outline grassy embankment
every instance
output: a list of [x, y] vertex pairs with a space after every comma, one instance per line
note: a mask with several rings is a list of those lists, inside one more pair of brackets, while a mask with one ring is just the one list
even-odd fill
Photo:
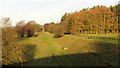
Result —
[[[58, 38], [54, 38], [54, 35], [43, 31], [44, 32], [40, 32], [38, 37], [34, 37], [28, 38], [24, 40], [22, 40], [21, 45], [23, 45], [25, 47], [26, 53], [25, 52], [26, 56], [25, 55], [27, 62], [24, 62], [23, 66], [27, 66], [25, 65], [32, 66], [75, 66], [85, 66], [83, 65], [92, 66], [99, 66], [103, 65], [107, 66], [112, 65], [117, 65], [117, 50], [116, 46], [117, 44], [117, 40], [113, 41], [114, 40], [99, 39], [89, 38], [89, 36], [105, 37], [109, 37], [116, 38], [119, 36], [117, 34], [99, 35], [66, 35], [62, 36], [64, 37]], [[68, 50], [63, 50], [62, 47], [68, 48]]]

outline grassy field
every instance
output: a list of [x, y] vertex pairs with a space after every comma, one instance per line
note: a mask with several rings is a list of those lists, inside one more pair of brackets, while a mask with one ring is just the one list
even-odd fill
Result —
[[[26, 62], [25, 63], [24, 61], [23, 66], [112, 66], [116, 66], [118, 61], [117, 60], [117, 56], [118, 52], [117, 51], [117, 47], [116, 47], [118, 43], [117, 42], [119, 41], [115, 40], [116, 41], [109, 40], [109, 42], [104, 40], [105, 39], [101, 39], [87, 38], [90, 36], [106, 37], [110, 37], [117, 38], [118, 35], [117, 34], [111, 35], [113, 34], [107, 35], [74, 35], [64, 35], [63, 37], [59, 38], [54, 38], [54, 35], [50, 33], [46, 32], [42, 31], [44, 32], [40, 32], [38, 37], [33, 37], [25, 39], [22, 40], [21, 45], [24, 46], [25, 50], [26, 50], [25, 55], [25, 59], [23, 59], [28, 61]], [[64, 47], [69, 49], [65, 50], [62, 49]]]

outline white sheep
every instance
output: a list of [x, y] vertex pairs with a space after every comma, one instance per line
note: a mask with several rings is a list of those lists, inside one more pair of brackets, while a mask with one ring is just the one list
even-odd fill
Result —
[[62, 47], [63, 50], [68, 50], [68, 48]]

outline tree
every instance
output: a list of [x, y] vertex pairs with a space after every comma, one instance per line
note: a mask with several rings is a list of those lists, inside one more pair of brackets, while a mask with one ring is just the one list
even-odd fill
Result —
[[49, 24], [47, 23], [45, 24], [44, 25], [44, 30], [47, 31], [48, 31], [48, 28]]
[[68, 32], [66, 33], [71, 33], [72, 23], [74, 23], [74, 22], [73, 18], [70, 18], [68, 26]]
[[[95, 6], [94, 9], [89, 10], [87, 9], [82, 9], [86, 11], [77, 12], [71, 13], [73, 14], [67, 15], [66, 14], [65, 19], [63, 18], [64, 20], [60, 23], [65, 25], [66, 33], [71, 31], [73, 34], [80, 33], [84, 33], [82, 32], [87, 33], [93, 33], [97, 34], [98, 33], [105, 33], [105, 30], [109, 30], [108, 29], [104, 27], [107, 25], [108, 25], [109, 29], [111, 25], [112, 27], [114, 23], [114, 26], [117, 26], [117, 22], [118, 18], [117, 19], [117, 14], [119, 14], [118, 12], [116, 15], [115, 9], [116, 9], [115, 7], [111, 7], [111, 10], [110, 7], [102, 6]], [[69, 27], [70, 24], [71, 26], [71, 21], [73, 20], [70, 20], [70, 18], [74, 19], [73, 21], [75, 22], [72, 22], [72, 26]]]
[[113, 12], [113, 8], [114, 7], [110, 6], [111, 11]]
[[19, 38], [20, 37], [24, 37], [24, 27], [25, 21], [21, 21], [16, 24], [16, 30]]
[[24, 33], [28, 36], [26, 37], [30, 37], [34, 35], [35, 33], [35, 31], [32, 25], [34, 25], [29, 22], [24, 26], [24, 27]]
[[27, 33], [27, 37], [30, 37], [34, 35], [34, 30], [30, 28], [26, 31], [29, 31]]
[[52, 24], [54, 24], [54, 22], [49, 23]]
[[93, 6], [92, 9], [95, 9], [96, 7], [97, 6]]
[[67, 13], [66, 13], [62, 16], [61, 21], [61, 22], [64, 21], [67, 15]]
[[[120, 26], [120, 5], [119, 3], [116, 7], [116, 13], [118, 17], [118, 26]], [[120, 27], [118, 27], [118, 31], [120, 32]]]
[[54, 33], [55, 36], [53, 37], [57, 38], [62, 37], [64, 35], [65, 29], [64, 31], [64, 26], [60, 24], [56, 24], [55, 26], [56, 26], [53, 33]]
[[47, 31], [51, 33], [53, 33], [53, 32], [55, 28], [53, 27], [56, 27], [55, 24], [49, 24]]
[[[6, 18], [3, 18], [5, 19], [1, 19], [5, 21], [2, 22], [5, 23], [3, 27], [2, 28], [2, 65], [8, 65], [13, 63], [17, 63], [21, 62], [20, 58], [21, 60], [21, 55], [24, 55], [22, 51], [20, 50], [24, 48], [23, 47], [19, 45], [19, 41], [17, 37], [17, 33], [15, 29], [15, 27], [8, 26], [11, 25], [9, 22], [10, 19]], [[6, 19], [6, 21], [4, 20]]]
[[12, 26], [11, 23], [10, 18], [2, 18], [0, 22], [1, 24], [2, 22], [2, 27], [4, 27], [4, 29], [8, 27]]
[[85, 26], [86, 25], [90, 25], [90, 21], [89, 23], [88, 18], [85, 18], [83, 22]]
[[[120, 19], [118, 18], [120, 18], [119, 14], [120, 16], [119, 6], [112, 6], [108, 7], [104, 6], [101, 6], [97, 5], [99, 6], [94, 6], [93, 8], [89, 10], [87, 7], [87, 9], [83, 9], [80, 13], [79, 10], [77, 13], [77, 11], [73, 13], [69, 14], [66, 13], [62, 16], [61, 21], [58, 25], [63, 26], [64, 28], [64, 32], [65, 34], [68, 33], [66, 34], [70, 33], [74, 34], [83, 33], [88, 33], [89, 35], [89, 33], [93, 34], [91, 33], [97, 34], [102, 33], [100, 34], [104, 33], [108, 33], [112, 30], [114, 29], [117, 33], [118, 23], [118, 22]], [[49, 23], [44, 25], [45, 31], [47, 31], [53, 33], [54, 33], [54, 30], [57, 31], [57, 30], [58, 29], [58, 31], [61, 30], [61, 27], [57, 26], [57, 27], [56, 26], [56, 24], [53, 24]], [[113, 27], [115, 28], [111, 28], [111, 26]], [[56, 33], [55, 34], [57, 35], [57, 33]], [[59, 34], [61, 33], [58, 33], [58, 35]], [[56, 28], [57, 28], [57, 29], [54, 29]]]
[[28, 38], [29, 37], [33, 36], [36, 35], [34, 36], [38, 35], [38, 31], [39, 33], [42, 29], [42, 26], [38, 24], [34, 21], [28, 21], [28, 23], [24, 25], [24, 34], [26, 34]]

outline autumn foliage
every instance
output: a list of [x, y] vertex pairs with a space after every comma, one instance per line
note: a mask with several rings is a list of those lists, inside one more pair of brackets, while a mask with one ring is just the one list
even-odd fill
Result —
[[23, 35], [27, 35], [27, 37], [29, 37], [33, 36], [37, 34], [37, 32], [40, 32], [42, 28], [41, 25], [38, 24], [34, 21], [29, 21], [29, 22], [25, 24], [24, 21], [21, 21], [16, 24], [16, 28], [18, 35], [18, 36], [23, 37], [25, 36]]
[[[73, 12], [75, 13], [65, 13], [62, 17], [60, 22], [59, 23], [55, 23], [53, 22], [44, 24], [44, 29], [46, 31], [54, 34], [55, 36], [53, 37], [57, 38], [61, 37], [65, 34], [101, 34], [116, 33], [120, 32], [120, 28], [117, 26], [120, 26], [119, 21], [120, 23], [120, 5], [115, 5], [117, 6], [112, 6], [108, 7], [104, 6], [95, 6], [92, 8], [82, 9], [84, 10]], [[10, 18], [3, 18], [2, 20], [1, 18], [0, 24], [1, 22], [3, 26], [2, 27], [2, 62], [3, 60], [2, 64], [4, 65], [8, 65], [14, 63], [18, 63], [22, 61], [20, 56], [25, 54], [22, 52], [23, 48], [19, 43], [20, 39], [26, 36], [27, 37], [37, 36], [39, 32], [41, 32], [43, 29], [43, 27], [39, 24], [38, 24], [34, 21], [28, 21], [26, 24], [25, 21], [20, 21], [15, 25], [17, 26], [12, 26], [11, 23]]]
[[16, 25], [17, 26], [12, 26], [10, 18], [3, 18], [0, 20], [0, 24], [1, 22], [3, 26], [2, 27], [2, 64], [5, 65], [9, 65], [15, 63], [19, 63], [23, 62], [24, 57], [25, 59], [24, 51], [25, 51], [23, 46], [21, 46], [19, 42], [20, 42], [20, 38], [24, 37], [25, 33], [26, 34], [28, 38], [29, 37], [36, 35], [36, 33], [41, 31], [41, 25], [40, 25], [33, 21], [29, 21], [29, 22], [25, 24], [25, 22], [23, 21], [18, 22]]
[[[21, 60], [21, 55], [24, 55], [22, 51], [20, 50], [24, 49], [19, 45], [18, 37], [16, 36], [18, 35], [15, 27], [12, 27], [11, 24], [10, 18], [3, 18], [1, 22], [0, 23], [4, 24], [3, 25], [2, 30], [2, 64], [4, 65], [8, 65], [13, 63], [17, 63], [21, 62], [20, 58]], [[20, 31], [19, 32], [20, 34]]]
[[[65, 33], [63, 34], [103, 34], [114, 33], [118, 33], [118, 16], [119, 12], [117, 11], [118, 7], [118, 5], [114, 6], [109, 6], [111, 7], [102, 6], [94, 6], [93, 8], [89, 8], [81, 10], [82, 11], [77, 11], [73, 13], [69, 14], [71, 13], [64, 13], [66, 14], [62, 16], [61, 21], [59, 24], [60, 26], [62, 23], [63, 28], [61, 30], [61, 26], [59, 29], [58, 26], [54, 26], [57, 24], [47, 24], [43, 25], [45, 26], [45, 31], [47, 31], [55, 34], [56, 36], [56, 31], [61, 32], [61, 31]], [[57, 30], [54, 32], [52, 31]]]

